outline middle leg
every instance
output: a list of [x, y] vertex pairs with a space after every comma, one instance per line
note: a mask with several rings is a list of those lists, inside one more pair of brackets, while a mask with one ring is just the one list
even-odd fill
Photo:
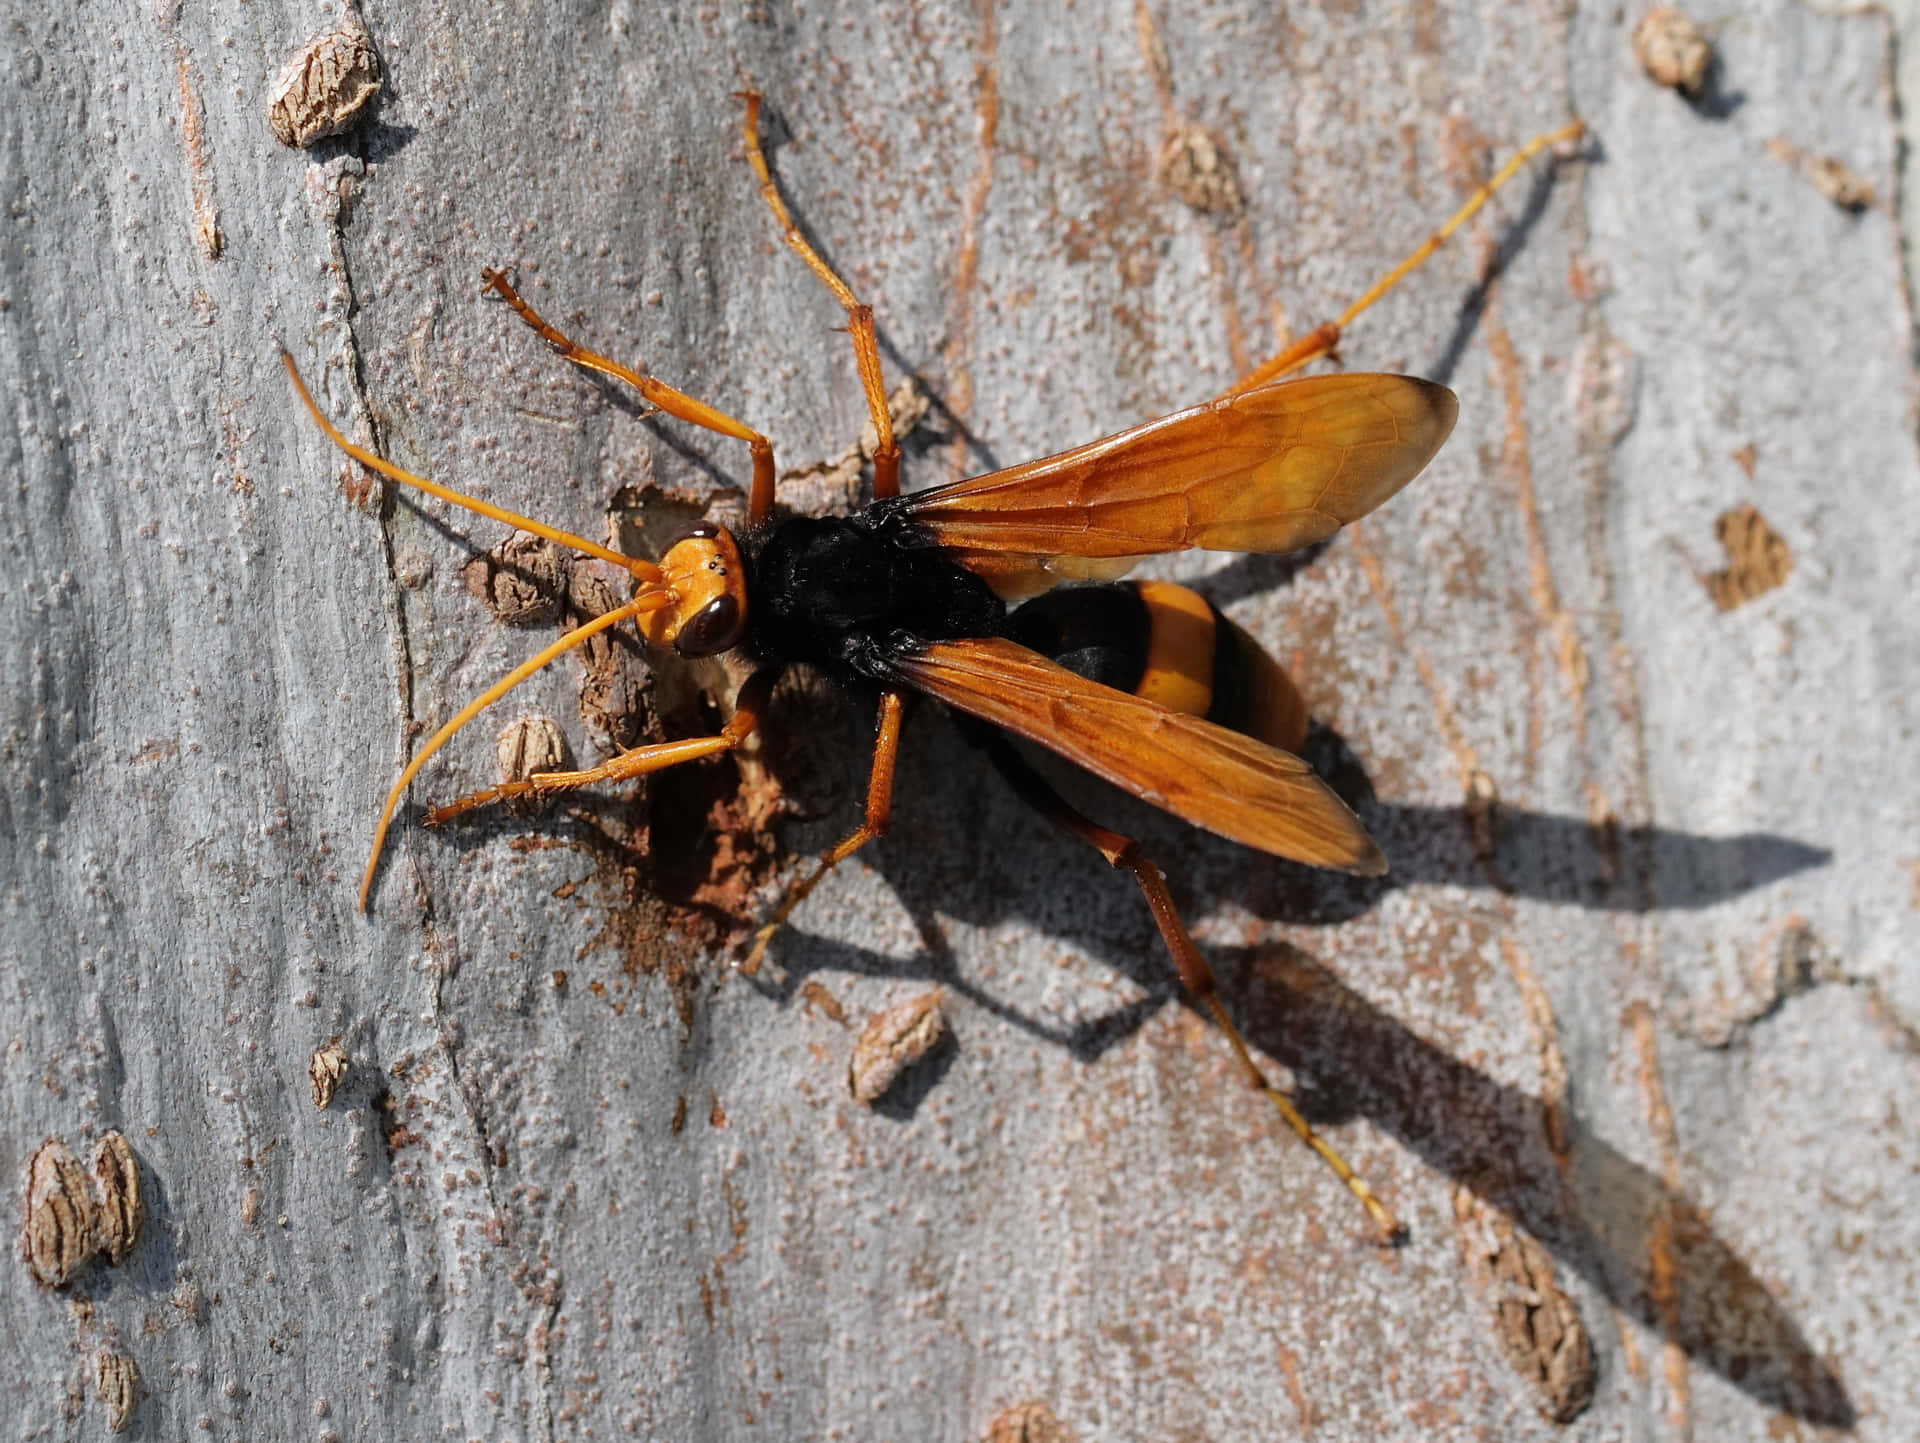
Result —
[[1142, 892], [1187, 992], [1207, 1008], [1224, 1034], [1252, 1088], [1267, 1096], [1296, 1135], [1326, 1162], [1368, 1211], [1384, 1243], [1396, 1243], [1404, 1232], [1398, 1219], [1336, 1150], [1317, 1133], [1288, 1096], [1268, 1080], [1224, 1006], [1213, 973], [1181, 920], [1159, 868], [1139, 850], [1136, 841], [1097, 825], [1069, 804], [997, 730], [968, 728], [969, 736], [983, 747], [995, 767], [1023, 799], [1063, 829], [1098, 850], [1111, 865], [1132, 875]]
[[864, 817], [861, 825], [821, 857], [814, 871], [788, 889], [765, 925], [760, 928], [741, 970], [751, 977], [759, 971], [770, 942], [801, 903], [833, 868], [871, 841], [885, 834], [890, 824], [892, 789], [904, 712], [904, 693], [891, 690], [882, 693], [878, 728]]

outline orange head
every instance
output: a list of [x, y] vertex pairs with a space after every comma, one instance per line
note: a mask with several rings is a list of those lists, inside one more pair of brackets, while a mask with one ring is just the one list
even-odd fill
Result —
[[670, 598], [669, 605], [637, 615], [636, 624], [648, 641], [657, 646], [671, 645], [683, 657], [704, 657], [736, 647], [745, 633], [747, 618], [747, 575], [739, 549], [730, 531], [712, 522], [700, 521], [685, 528], [668, 548], [660, 563], [660, 583]]

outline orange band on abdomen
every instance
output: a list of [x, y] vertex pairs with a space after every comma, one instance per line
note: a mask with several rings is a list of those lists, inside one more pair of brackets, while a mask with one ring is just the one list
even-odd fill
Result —
[[1149, 631], [1146, 662], [1135, 694], [1176, 712], [1205, 718], [1212, 704], [1212, 681], [1216, 643], [1214, 615], [1208, 602], [1195, 592], [1170, 582], [1146, 581], [1137, 583], [1138, 592], [1148, 611]]

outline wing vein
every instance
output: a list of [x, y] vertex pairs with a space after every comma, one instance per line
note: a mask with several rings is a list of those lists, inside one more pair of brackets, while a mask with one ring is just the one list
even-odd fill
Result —
[[1272, 854], [1324, 867], [1371, 875], [1385, 871], [1385, 860], [1352, 812], [1301, 759], [1236, 732], [1086, 680], [1010, 640], [989, 638], [932, 643], [893, 659], [901, 680], [972, 716], [1036, 742], [1114, 784], [1200, 827]]

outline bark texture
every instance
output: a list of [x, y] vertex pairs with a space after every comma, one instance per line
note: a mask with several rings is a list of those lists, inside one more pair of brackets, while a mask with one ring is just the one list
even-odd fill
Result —
[[[141, 1168], [145, 1231], [122, 1265], [86, 1264], [61, 1294], [0, 1270], [0, 1409], [9, 1437], [98, 1436], [135, 1367], [127, 1436], [151, 1438], [978, 1438], [1041, 1425], [1075, 1438], [1766, 1438], [1824, 1427], [1894, 1441], [1917, 1427], [1920, 801], [1912, 778], [1920, 675], [1913, 331], [1901, 270], [1889, 23], [1764, 0], [1702, 12], [1719, 63], [1693, 102], [1653, 85], [1631, 56], [1633, 13], [1607, 3], [1110, 4], [366, 5], [384, 90], [354, 129], [299, 152], [275, 142], [267, 110], [285, 59], [351, 15], [287, 0], [32, 7], [10, 0], [0, 62], [0, 465], [0, 1171], [21, 1202], [40, 1145], [123, 1130]], [[1363, 885], [1261, 859], [1089, 785], [1074, 795], [1160, 858], [1248, 1035], [1411, 1229], [1405, 1249], [1375, 1250], [1361, 1210], [1241, 1087], [1221, 1037], [1183, 1001], [1131, 884], [1029, 817], [931, 707], [910, 718], [892, 834], [814, 894], [759, 988], [727, 969], [740, 925], [859, 812], [862, 719], [801, 689], [785, 693], [764, 753], [621, 795], [425, 832], [416, 811], [496, 780], [499, 731], [529, 713], [553, 717], [579, 760], [660, 723], [693, 725], [725, 679], [607, 650], [554, 667], [428, 765], [362, 917], [354, 893], [379, 800], [425, 732], [553, 635], [553, 618], [501, 624], [468, 578], [503, 528], [367, 485], [307, 420], [278, 367], [284, 343], [340, 426], [401, 465], [589, 535], [676, 520], [747, 475], [744, 447], [668, 422], [560, 362], [478, 284], [499, 264], [557, 324], [768, 431], [787, 466], [843, 456], [865, 419], [838, 306], [782, 246], [743, 161], [736, 90], [767, 93], [776, 169], [802, 223], [879, 315], [890, 378], [918, 374], [935, 404], [908, 444], [909, 486], [1054, 451], [1215, 392], [1276, 341], [1334, 314], [1459, 203], [1492, 160], [1577, 113], [1594, 128], [1584, 163], [1535, 166], [1348, 337], [1346, 363], [1439, 378], [1462, 397], [1456, 436], [1409, 492], [1302, 563], [1198, 556], [1171, 562], [1295, 669], [1394, 872]], [[939, 984], [951, 1036], [875, 1109], [847, 1095], [848, 1057], [868, 1019]], [[1875, 189], [1852, 213], [1816, 186], [1833, 158]]]

